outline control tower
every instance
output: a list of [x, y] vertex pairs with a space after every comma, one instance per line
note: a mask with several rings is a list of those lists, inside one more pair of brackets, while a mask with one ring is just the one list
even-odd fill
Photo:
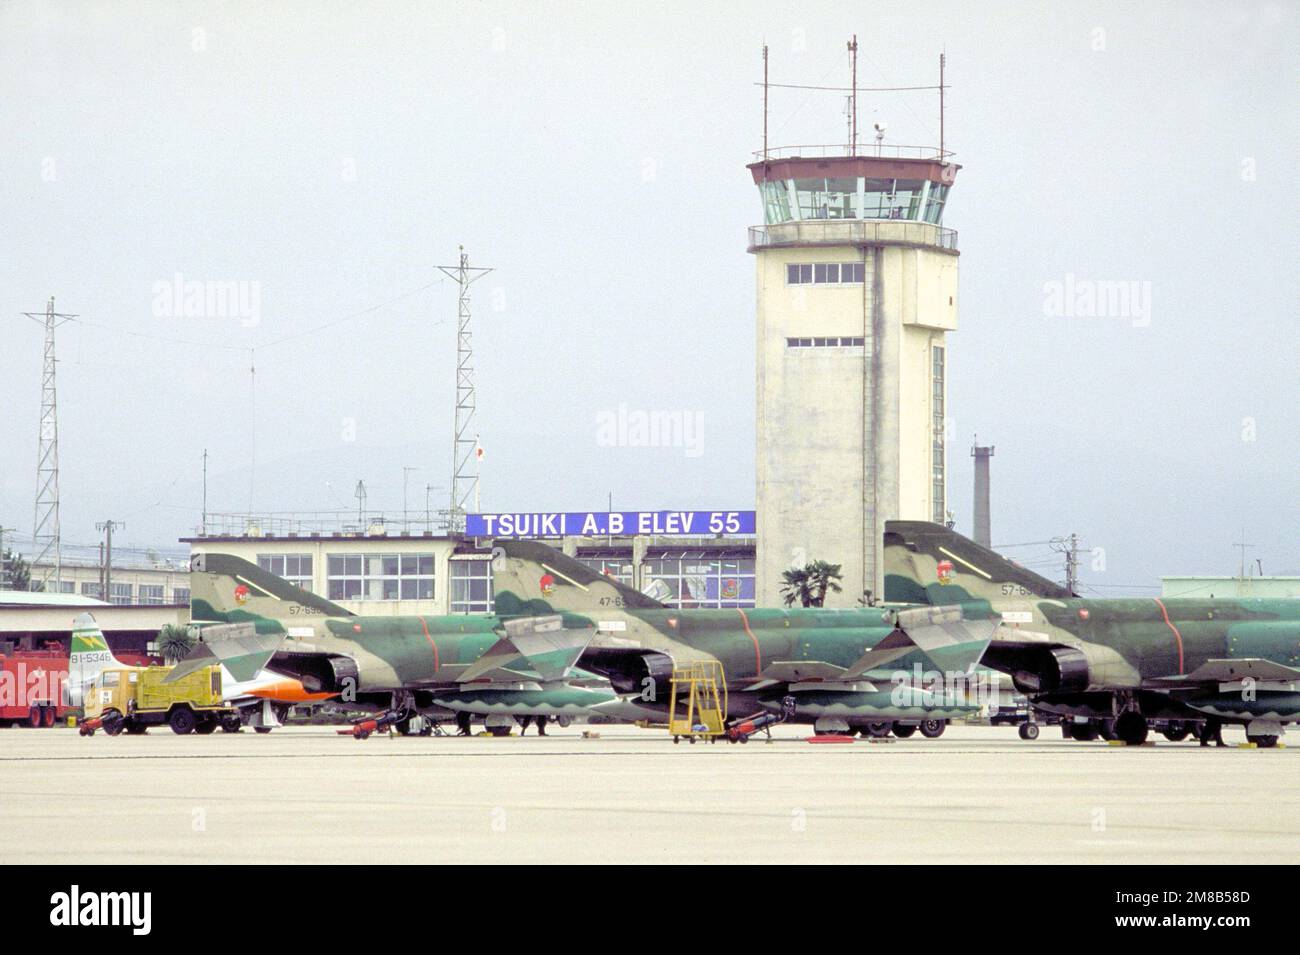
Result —
[[757, 605], [780, 606], [782, 571], [818, 559], [842, 565], [842, 593], [827, 595], [826, 606], [854, 606], [865, 591], [883, 595], [882, 537], [887, 519], [946, 521], [946, 334], [957, 327], [958, 236], [942, 222], [958, 168], [942, 148], [885, 145], [879, 135], [875, 144], [764, 149], [748, 167], [761, 197], [763, 224], [748, 229], [748, 251], [755, 255], [757, 284]]

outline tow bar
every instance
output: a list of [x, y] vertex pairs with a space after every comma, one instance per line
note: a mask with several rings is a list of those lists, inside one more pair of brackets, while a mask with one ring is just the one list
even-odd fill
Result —
[[794, 696], [788, 695], [782, 698], [780, 712], [761, 711], [741, 719], [726, 728], [726, 737], [730, 743], [747, 743], [749, 739], [761, 731], [765, 731], [770, 739], [770, 728], [787, 720], [795, 714], [796, 702]]
[[337, 730], [338, 735], [350, 735], [357, 739], [365, 739], [374, 733], [402, 720], [408, 716], [409, 712], [404, 709], [388, 709], [368, 718], [355, 722], [350, 728]]

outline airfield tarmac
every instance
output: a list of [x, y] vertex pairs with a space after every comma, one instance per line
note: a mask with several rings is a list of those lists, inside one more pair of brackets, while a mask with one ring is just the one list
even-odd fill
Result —
[[[0, 863], [288, 863], [599, 862], [1094, 863], [1292, 863], [1300, 859], [1300, 735], [1294, 750], [1202, 749], [1192, 742], [1130, 748], [1066, 741], [1050, 726], [1036, 742], [1019, 741], [1014, 728], [952, 726], [942, 738], [818, 745], [806, 743], [807, 727], [778, 727], [772, 743], [674, 745], [664, 732], [620, 726], [592, 727], [600, 739], [584, 739], [577, 725], [539, 738], [374, 737], [360, 742], [320, 726], [184, 737], [156, 728], [144, 737], [79, 737], [73, 730], [0, 729]], [[1243, 742], [1241, 730], [1228, 729], [1226, 742]]]

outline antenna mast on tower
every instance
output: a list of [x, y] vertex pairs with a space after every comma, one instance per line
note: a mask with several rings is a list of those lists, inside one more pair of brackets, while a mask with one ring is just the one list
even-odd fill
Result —
[[455, 266], [437, 266], [440, 271], [458, 283], [458, 310], [455, 417], [453, 448], [453, 461], [450, 499], [449, 532], [462, 532], [465, 527], [466, 505], [476, 497], [478, 485], [476, 461], [477, 436], [473, 428], [476, 400], [472, 362], [471, 315], [469, 301], [469, 288], [472, 283], [490, 272], [492, 268], [470, 267], [468, 254], [459, 246], [459, 263]]
[[54, 312], [54, 298], [50, 297], [45, 313], [22, 313], [27, 317], [44, 325], [43, 369], [37, 471], [37, 485], [34, 512], [34, 550], [31, 566], [31, 579], [33, 588], [39, 583], [44, 591], [51, 580], [57, 585], [61, 580], [61, 542], [59, 512], [59, 472], [58, 455], [55, 332], [56, 327], [77, 316]]

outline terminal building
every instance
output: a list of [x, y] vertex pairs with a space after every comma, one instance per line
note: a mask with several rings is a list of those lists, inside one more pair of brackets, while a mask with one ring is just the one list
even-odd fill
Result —
[[[491, 546], [496, 534], [473, 534], [481, 515], [469, 515], [469, 534], [451, 536], [431, 522], [386, 520], [374, 515], [359, 521], [330, 521], [326, 516], [257, 518], [229, 514], [224, 528], [213, 526], [211, 532], [184, 539], [194, 553], [224, 552], [256, 564], [355, 613], [369, 615], [442, 614], [484, 614], [492, 612]], [[754, 536], [744, 534], [668, 535], [627, 532], [599, 534], [524, 534], [546, 542], [595, 569], [677, 608], [754, 607], [756, 603]], [[605, 513], [582, 515], [604, 525]], [[633, 530], [637, 522], [631, 518], [625, 526]], [[752, 525], [752, 512], [724, 512], [745, 514]], [[569, 526], [582, 528], [580, 519]], [[546, 515], [510, 515], [537, 518]]]
[[883, 594], [882, 540], [886, 520], [946, 521], [946, 334], [958, 326], [958, 235], [941, 224], [958, 168], [943, 150], [879, 145], [863, 147], [799, 147], [764, 151], [748, 166], [762, 202], [763, 224], [749, 229], [748, 250], [755, 255], [757, 290], [757, 600], [761, 606], [779, 605], [783, 570], [819, 559], [843, 566], [842, 593], [827, 595], [827, 605], [854, 606], [865, 593]]

